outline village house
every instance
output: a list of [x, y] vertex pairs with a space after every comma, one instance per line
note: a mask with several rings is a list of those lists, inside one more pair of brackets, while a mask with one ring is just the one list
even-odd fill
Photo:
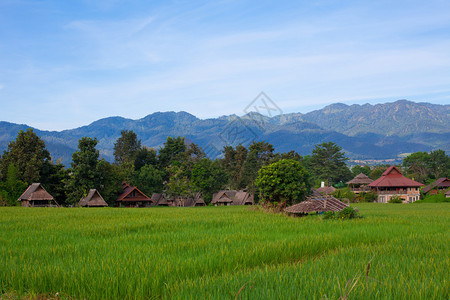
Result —
[[116, 201], [116, 205], [118, 206], [131, 207], [150, 207], [154, 203], [152, 199], [147, 196], [136, 187], [133, 187], [124, 182], [122, 185], [123, 192], [119, 195]]
[[371, 180], [366, 174], [360, 173], [351, 180], [346, 183], [349, 187], [352, 192], [356, 194], [366, 192], [371, 192], [371, 188], [367, 185], [373, 182], [372, 178]]
[[192, 197], [184, 197], [180, 196], [172, 197], [167, 197], [167, 195], [162, 193], [156, 193], [152, 194], [152, 199], [154, 202], [154, 206], [166, 206], [183, 207], [187, 207], [206, 206], [206, 204], [202, 197], [200, 192], [198, 192]]
[[213, 197], [211, 203], [212, 204], [216, 206], [220, 206], [241, 205], [253, 205], [254, 203], [254, 198], [253, 194], [249, 193], [250, 192], [231, 190], [222, 190], [217, 193], [213, 194]]
[[79, 201], [78, 205], [82, 207], [105, 207], [109, 205], [106, 202], [100, 194], [96, 189], [90, 189], [90, 190], [87, 196], [83, 198]]
[[391, 198], [395, 196], [400, 197], [403, 201], [403, 203], [411, 203], [416, 201], [420, 199], [420, 192], [419, 188], [424, 185], [423, 184], [407, 178], [403, 175], [397, 167], [391, 165], [382, 175], [382, 176], [368, 185], [373, 191], [377, 193], [378, 197], [378, 203], [388, 203]]
[[154, 206], [169, 206], [166, 195], [162, 193], [153, 193], [151, 197]]
[[54, 207], [59, 206], [55, 200], [52, 195], [50, 195], [40, 183], [33, 183], [27, 188], [23, 194], [19, 197], [18, 201], [20, 201], [23, 207]]
[[428, 194], [433, 195], [440, 193], [440, 192], [445, 193], [446, 190], [450, 188], [450, 180], [447, 178], [439, 178], [434, 182], [427, 186], [422, 189], [422, 193], [424, 194]]

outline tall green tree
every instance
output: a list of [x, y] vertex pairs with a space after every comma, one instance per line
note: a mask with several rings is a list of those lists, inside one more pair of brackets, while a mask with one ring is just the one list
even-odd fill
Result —
[[203, 159], [196, 163], [193, 168], [191, 176], [192, 185], [196, 191], [200, 191], [205, 201], [209, 202], [212, 198], [213, 193], [214, 193], [225, 187], [228, 181], [227, 174], [223, 169], [218, 161], [213, 161], [207, 158], [203, 158]]
[[50, 163], [50, 154], [45, 145], [45, 142], [37, 136], [33, 129], [30, 128], [25, 131], [20, 130], [15, 140], [9, 143], [7, 149], [2, 156], [0, 170], [0, 176], [5, 180], [9, 165], [13, 164], [17, 170], [18, 179], [28, 184], [35, 182], [38, 182], [41, 176], [41, 172], [45, 165]]
[[143, 146], [142, 148], [138, 150], [135, 160], [134, 165], [136, 171], [138, 171], [143, 167], [147, 165], [151, 165], [156, 166], [158, 162], [157, 159], [157, 153], [155, 149], [146, 147], [147, 146]]
[[5, 182], [0, 182], [0, 207], [3, 203], [3, 205], [14, 206], [19, 205], [17, 200], [26, 189], [28, 185], [24, 181], [19, 180], [17, 169], [13, 164], [9, 164], [7, 174]]
[[242, 178], [244, 170], [244, 164], [247, 158], [248, 150], [243, 145], [239, 144], [234, 148], [231, 146], [225, 146], [223, 150], [224, 157], [221, 162], [224, 169], [227, 173], [228, 177], [230, 180], [230, 187], [233, 189], [238, 189], [242, 188]]
[[409, 155], [403, 159], [403, 167], [405, 170], [407, 176], [421, 182], [426, 182], [429, 174], [430, 164], [431, 160], [430, 159], [430, 154], [426, 152], [416, 152]]
[[138, 152], [141, 148], [141, 141], [137, 137], [136, 133], [131, 130], [121, 130], [121, 136], [119, 137], [114, 145], [114, 153], [115, 163], [119, 165], [126, 163], [134, 163]]
[[185, 138], [183, 137], [168, 137], [166, 142], [165, 142], [163, 147], [160, 148], [158, 157], [158, 161], [162, 168], [169, 167], [172, 163], [176, 162], [180, 163], [184, 158], [184, 152], [186, 151]]
[[371, 170], [370, 166], [366, 165], [363, 166], [357, 165], [351, 169], [352, 175], [354, 177], [362, 173], [368, 176], [370, 175]]
[[438, 149], [439, 150], [432, 151], [430, 152], [429, 167], [431, 175], [436, 179], [443, 177], [450, 177], [450, 156], [446, 155], [445, 151]]
[[169, 180], [166, 185], [165, 189], [167, 194], [173, 197], [178, 196], [187, 197], [193, 195], [193, 190], [192, 185], [189, 179], [186, 175], [185, 172], [181, 166], [173, 165], [169, 167], [168, 166], [167, 170], [169, 174]]
[[94, 188], [99, 189], [101, 182], [102, 175], [97, 167], [99, 162], [99, 151], [95, 148], [98, 142], [96, 138], [83, 137], [79, 140], [78, 149], [72, 156], [72, 160], [70, 173], [70, 177], [67, 182], [67, 191], [68, 189], [67, 202], [70, 204], [76, 204], [82, 197], [86, 196], [89, 190]]
[[346, 164], [347, 158], [342, 150], [342, 148], [332, 142], [326, 142], [315, 146], [312, 152], [311, 158], [309, 160], [309, 166], [312, 174], [315, 179], [325, 181], [330, 185], [335, 184], [341, 181], [346, 182], [352, 178], [352, 174]]
[[166, 176], [166, 172], [157, 168], [157, 167], [151, 164], [147, 164], [139, 169], [139, 170], [135, 172], [134, 178], [131, 184], [138, 186], [140, 190], [149, 196], [153, 193], [159, 193], [163, 191], [164, 185], [164, 179]]
[[303, 201], [310, 190], [309, 175], [306, 170], [299, 161], [288, 159], [285, 160], [282, 160], [263, 167], [259, 170], [256, 184], [259, 189], [262, 200], [270, 202], [286, 202], [286, 205]]

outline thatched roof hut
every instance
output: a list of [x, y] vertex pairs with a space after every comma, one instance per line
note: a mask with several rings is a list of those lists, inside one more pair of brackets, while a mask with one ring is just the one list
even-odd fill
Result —
[[217, 206], [240, 205], [253, 205], [254, 203], [254, 198], [253, 194], [250, 193], [245, 191], [227, 190], [222, 190], [217, 193], [214, 194], [211, 203]]
[[346, 183], [348, 185], [365, 185], [369, 184], [374, 181], [368, 177], [368, 176], [363, 173], [360, 173], [351, 180]]
[[33, 183], [28, 187], [22, 195], [18, 199], [24, 207], [46, 207], [59, 206], [55, 200], [52, 195], [50, 195], [40, 183]]
[[332, 186], [322, 186], [324, 187], [317, 188], [316, 191], [323, 195], [328, 195], [334, 192], [335, 190], [336, 192], [336, 188], [335, 188]]
[[315, 196], [312, 196], [301, 202], [292, 206], [286, 208], [285, 211], [286, 213], [295, 214], [307, 214], [313, 212], [318, 212], [331, 211], [336, 212], [341, 210], [349, 206], [343, 202], [336, 198], [329, 196], [323, 196], [319, 197]]
[[99, 192], [95, 189], [90, 189], [90, 190], [87, 196], [79, 201], [78, 205], [84, 207], [105, 207], [109, 205], [106, 202], [102, 197]]
[[154, 206], [169, 206], [166, 195], [162, 193], [153, 193], [151, 197], [152, 202], [153, 200]]

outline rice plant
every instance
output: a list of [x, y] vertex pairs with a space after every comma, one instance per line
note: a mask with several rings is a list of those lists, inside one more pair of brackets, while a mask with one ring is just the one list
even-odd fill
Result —
[[[448, 203], [426, 203], [418, 205], [389, 205], [366, 203], [357, 205], [363, 218], [345, 221], [337, 220], [324, 220], [314, 215], [303, 218], [295, 218], [239, 207], [160, 208], [138, 209], [109, 208], [91, 209], [49, 208], [0, 208], [0, 294], [29, 298], [36, 296], [81, 299], [282, 299], [304, 298], [313, 299], [340, 299], [345, 292], [344, 287], [352, 287], [347, 299], [401, 299], [405, 298], [426, 299], [448, 299], [449, 239], [450, 207]], [[365, 271], [370, 260], [370, 280], [361, 275], [356, 283], [351, 281]]]

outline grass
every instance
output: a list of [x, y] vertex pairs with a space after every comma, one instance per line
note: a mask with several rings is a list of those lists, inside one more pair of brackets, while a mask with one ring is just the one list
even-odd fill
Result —
[[[295, 299], [368, 299], [449, 299], [448, 271], [450, 267], [449, 256], [449, 241], [450, 207], [448, 203], [425, 203], [418, 205], [397, 205], [364, 203], [356, 205], [364, 218], [346, 221], [324, 220], [317, 216], [294, 218], [238, 207], [160, 208], [138, 209], [0, 208], [0, 293], [6, 299], [20, 298], [133, 299]], [[370, 273], [366, 275], [370, 262]]]

